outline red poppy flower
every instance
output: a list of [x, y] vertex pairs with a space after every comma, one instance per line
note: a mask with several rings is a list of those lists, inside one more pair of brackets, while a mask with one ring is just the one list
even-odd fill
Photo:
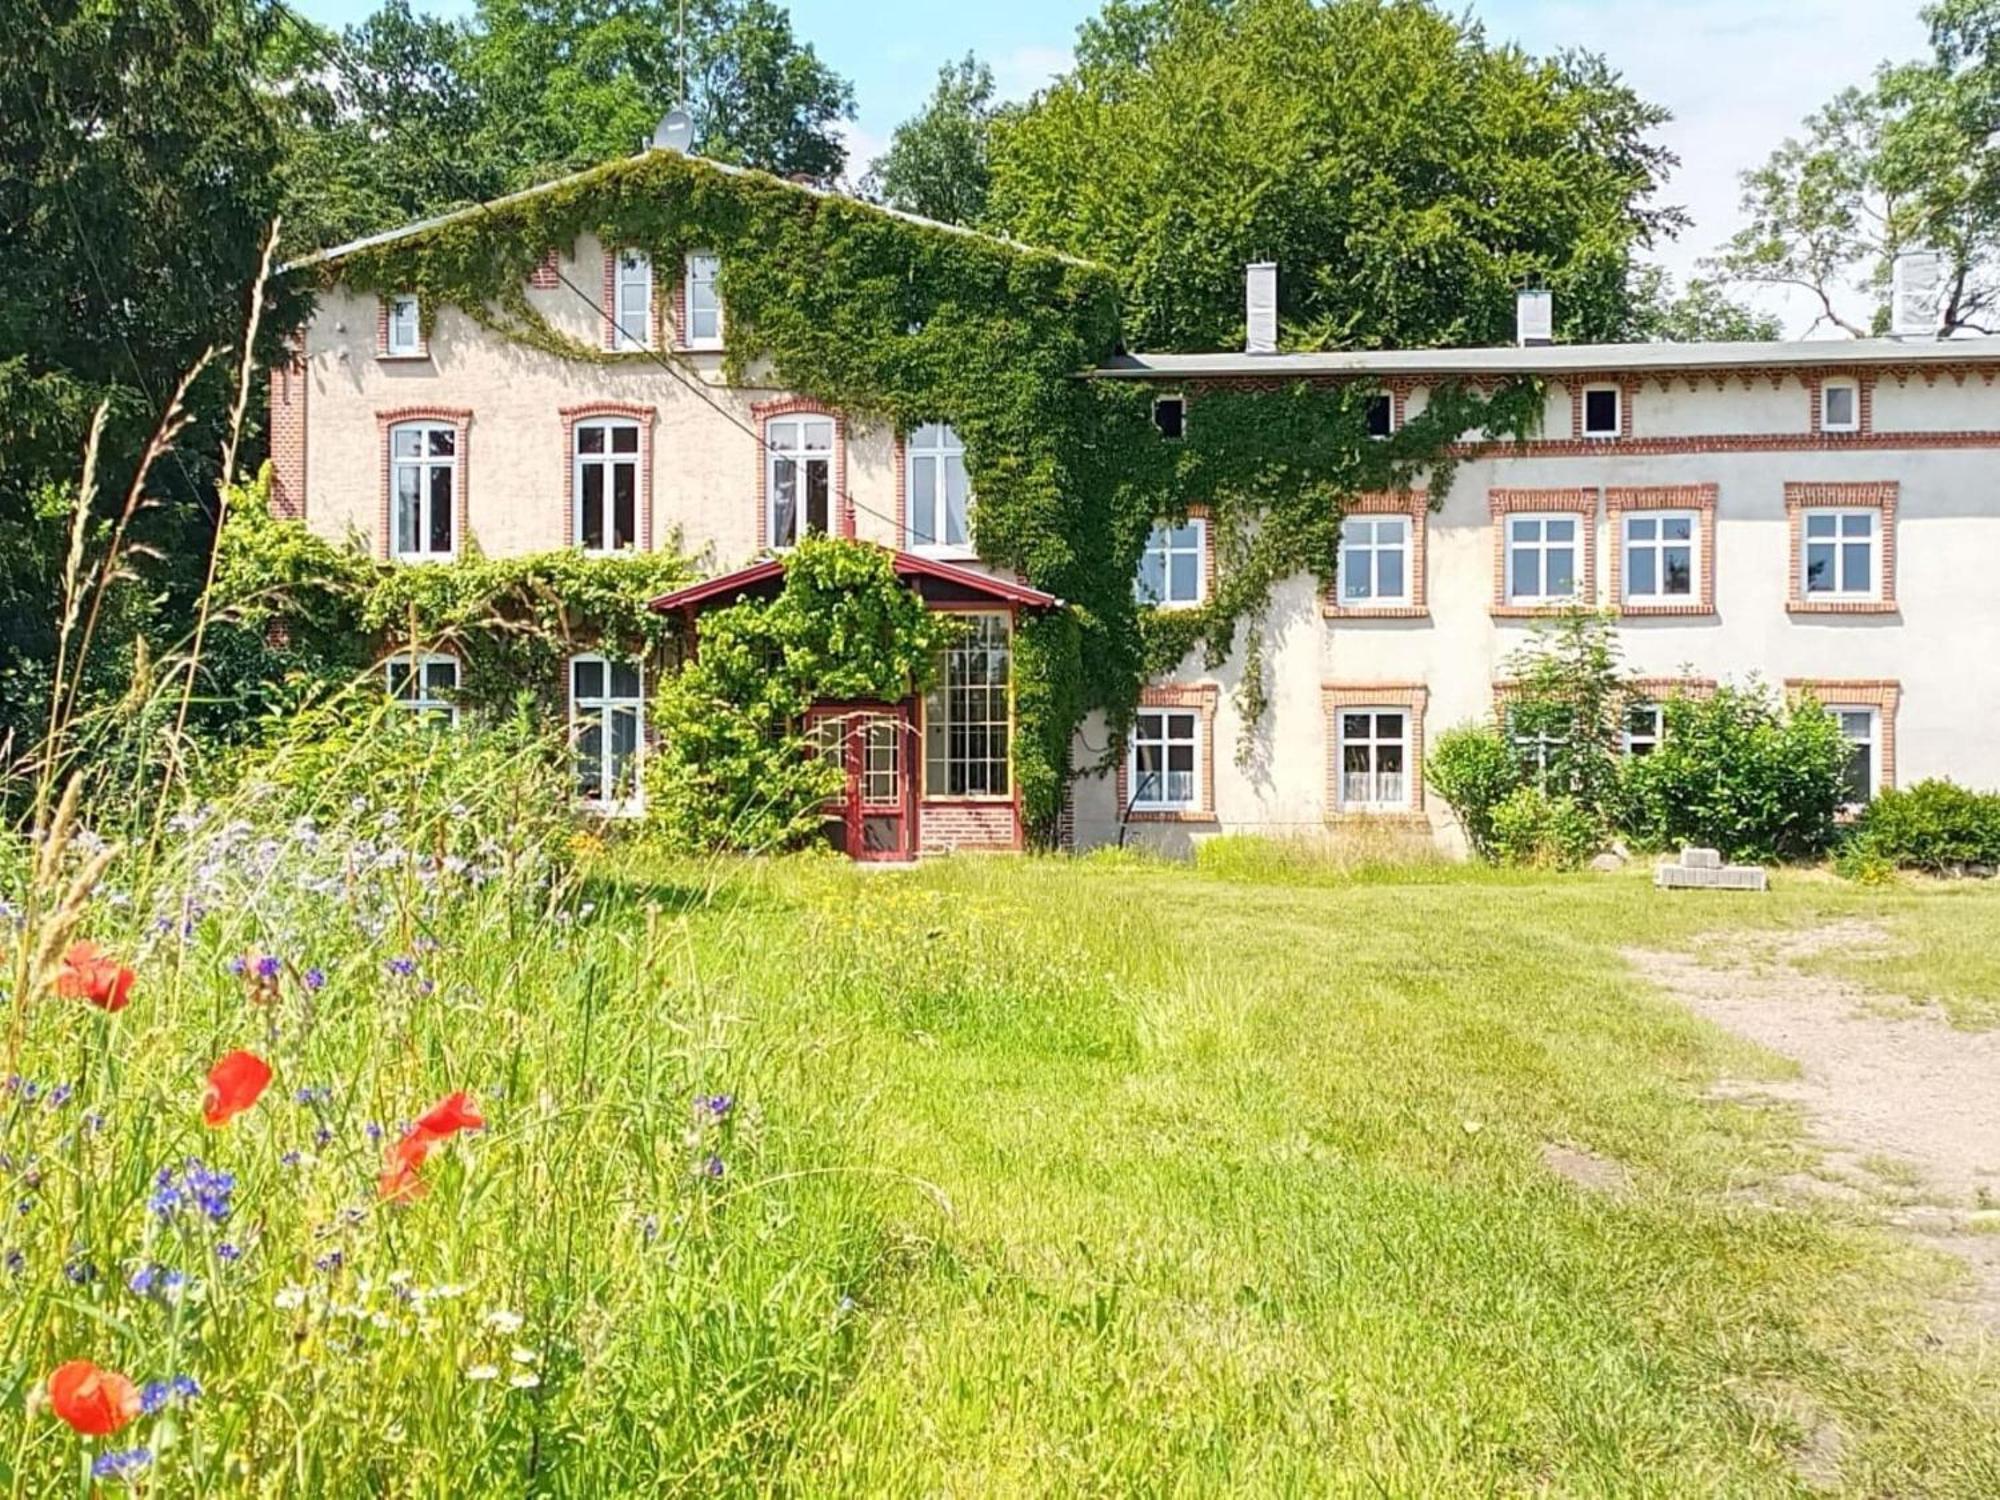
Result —
[[74, 1360], [59, 1366], [48, 1378], [48, 1392], [51, 1405], [57, 1416], [80, 1434], [101, 1438], [116, 1433], [141, 1412], [141, 1398], [132, 1381], [120, 1373], [101, 1369], [88, 1360]]
[[56, 982], [57, 994], [63, 997], [81, 999], [110, 1012], [122, 1010], [128, 1004], [136, 976], [133, 970], [125, 966], [90, 942], [80, 942], [67, 949]]
[[410, 1201], [422, 1195], [426, 1187], [420, 1175], [420, 1170], [429, 1152], [434, 1139], [418, 1131], [403, 1138], [390, 1147], [385, 1168], [379, 1180], [378, 1189], [380, 1197], [393, 1201]]
[[461, 1130], [484, 1129], [485, 1121], [472, 1107], [467, 1093], [459, 1090], [441, 1100], [417, 1121], [415, 1134], [437, 1140], [441, 1140]]
[[251, 1107], [272, 1080], [272, 1069], [263, 1059], [248, 1051], [236, 1050], [225, 1055], [210, 1069], [204, 1107], [204, 1118], [207, 1125], [214, 1127], [224, 1124], [235, 1115]]

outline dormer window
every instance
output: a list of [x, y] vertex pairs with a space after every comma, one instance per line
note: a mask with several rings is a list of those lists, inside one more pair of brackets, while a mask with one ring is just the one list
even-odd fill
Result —
[[1371, 439], [1385, 439], [1391, 436], [1394, 430], [1394, 404], [1392, 396], [1386, 393], [1377, 393], [1368, 398], [1365, 410], [1366, 432]]
[[1622, 390], [1616, 385], [1603, 384], [1586, 386], [1582, 394], [1582, 436], [1591, 439], [1615, 439], [1622, 435]]
[[389, 299], [384, 353], [391, 357], [417, 357], [423, 353], [419, 298], [413, 294], [398, 294]]
[[1860, 408], [1858, 384], [1849, 378], [1823, 382], [1819, 392], [1821, 430], [1830, 433], [1860, 431]]

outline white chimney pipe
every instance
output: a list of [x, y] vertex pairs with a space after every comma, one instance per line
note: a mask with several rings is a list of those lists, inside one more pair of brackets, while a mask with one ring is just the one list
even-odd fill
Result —
[[1524, 289], [1517, 293], [1517, 342], [1520, 347], [1534, 347], [1547, 346], [1553, 344], [1553, 296], [1549, 290], [1537, 289]]
[[1943, 314], [1943, 265], [1941, 255], [1934, 249], [1905, 250], [1894, 257], [1892, 265], [1891, 335], [1898, 338], [1935, 338], [1940, 330]]
[[1246, 269], [1246, 338], [1245, 353], [1250, 354], [1275, 354], [1278, 348], [1277, 265], [1271, 261], [1249, 264]]

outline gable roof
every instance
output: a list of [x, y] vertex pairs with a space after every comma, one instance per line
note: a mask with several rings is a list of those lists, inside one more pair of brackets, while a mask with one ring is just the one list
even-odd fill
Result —
[[[313, 252], [280, 266], [281, 273], [333, 264], [356, 252], [401, 242], [439, 228], [534, 199], [596, 176], [611, 180], [642, 165], [669, 148], [650, 147], [634, 155], [573, 172], [527, 188]], [[870, 202], [857, 196], [783, 178], [765, 171], [718, 162], [685, 153], [673, 153], [700, 168], [851, 206], [926, 229], [969, 238], [1017, 253], [1045, 256], [1078, 266], [1104, 270], [1101, 263]]]
[[[967, 595], [974, 600], [1032, 608], [1059, 608], [1065, 602], [1056, 596], [1020, 583], [898, 549], [892, 556], [896, 576], [914, 581], [921, 591], [927, 581], [943, 593]], [[650, 609], [660, 612], [693, 612], [718, 603], [733, 603], [738, 597], [773, 593], [781, 582], [786, 561], [781, 555], [671, 592], [651, 600]]]

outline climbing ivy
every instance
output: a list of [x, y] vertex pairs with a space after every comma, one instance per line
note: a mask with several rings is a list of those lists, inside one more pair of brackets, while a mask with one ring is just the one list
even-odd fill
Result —
[[[1485, 394], [1447, 385], [1393, 438], [1371, 442], [1366, 433], [1366, 387], [1297, 381], [1191, 389], [1185, 438], [1164, 439], [1151, 422], [1151, 390], [1142, 384], [1082, 378], [1119, 347], [1117, 283], [1108, 268], [886, 213], [868, 205], [661, 150], [600, 167], [537, 192], [317, 265], [323, 283], [379, 293], [417, 291], [428, 318], [453, 305], [509, 340], [572, 360], [614, 363], [679, 358], [674, 352], [613, 353], [587, 345], [549, 323], [525, 293], [527, 277], [548, 251], [588, 234], [675, 267], [691, 249], [715, 252], [729, 321], [728, 378], [792, 389], [898, 430], [948, 420], [966, 444], [980, 556], [1065, 599], [1071, 609], [1025, 623], [1017, 640], [1017, 770], [1031, 837], [1052, 838], [1082, 716], [1102, 709], [1118, 744], [1142, 684], [1198, 648], [1211, 666], [1228, 657], [1240, 628], [1259, 620], [1280, 580], [1306, 572], [1331, 585], [1344, 501], [1354, 494], [1427, 482], [1435, 504], [1449, 485], [1451, 447], [1469, 437], [1525, 434], [1539, 411], [1540, 393], [1525, 381]], [[1205, 504], [1222, 564], [1214, 596], [1198, 611], [1142, 609], [1132, 594], [1137, 561], [1153, 523]]]

